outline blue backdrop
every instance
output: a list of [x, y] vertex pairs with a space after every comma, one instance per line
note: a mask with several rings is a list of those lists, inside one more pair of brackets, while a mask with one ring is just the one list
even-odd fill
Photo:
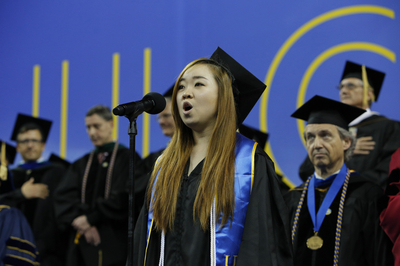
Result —
[[[302, 125], [289, 116], [298, 105], [317, 94], [338, 100], [338, 84], [346, 60], [359, 62], [387, 73], [378, 102], [371, 108], [393, 119], [400, 119], [400, 111], [398, 106], [400, 74], [397, 56], [400, 52], [400, 2], [392, 0], [356, 0], [318, 1], [314, 0], [256, 1], [187, 1], [179, 0], [163, 1], [103, 0], [91, 1], [73, 0], [65, 1], [1, 0], [0, 5], [0, 107], [1, 119], [0, 138], [9, 141], [17, 112], [54, 120], [44, 156], [48, 157], [51, 152], [60, 154], [70, 161], [74, 161], [92, 148], [85, 130], [84, 117], [88, 108], [100, 103], [113, 107], [118, 103], [140, 100], [147, 90], [163, 93], [175, 80], [185, 65], [196, 58], [210, 56], [218, 45], [269, 86], [244, 123], [270, 133], [268, 152], [279, 170], [295, 184], [299, 184], [298, 168], [306, 153], [300, 135]], [[154, 116], [149, 117], [149, 127], [145, 122], [148, 118], [141, 116], [138, 120], [137, 150], [141, 156], [164, 147], [168, 140], [161, 132]], [[121, 143], [128, 145], [128, 119], [119, 118], [117, 135]]]

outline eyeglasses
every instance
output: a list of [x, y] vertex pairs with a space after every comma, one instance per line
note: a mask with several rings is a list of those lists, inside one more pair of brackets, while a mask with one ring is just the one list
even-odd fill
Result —
[[345, 84], [341, 84], [337, 86], [337, 89], [342, 90], [344, 88], [348, 88], [346, 89], [352, 90], [358, 87], [363, 87], [362, 83], [361, 85], [357, 85], [352, 83], [347, 83]]
[[164, 113], [166, 114], [157, 115], [156, 120], [159, 121], [162, 119], [167, 119], [172, 116], [172, 114]]
[[37, 144], [42, 143], [42, 140], [34, 139], [26, 139], [22, 140], [17, 140], [18, 145], [19, 144], [26, 145], [30, 142], [35, 145], [39, 145]]

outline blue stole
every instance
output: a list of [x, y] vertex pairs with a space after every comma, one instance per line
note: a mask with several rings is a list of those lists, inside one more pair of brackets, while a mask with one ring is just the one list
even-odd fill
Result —
[[[321, 226], [326, 215], [327, 210], [328, 210], [335, 198], [337, 194], [340, 190], [346, 178], [347, 168], [344, 163], [342, 167], [337, 175], [333, 175], [329, 177], [325, 180], [327, 182], [321, 181], [316, 181], [315, 174], [312, 177], [310, 181], [307, 196], [307, 202], [308, 208], [312, 221], [314, 225], [314, 231], [318, 232]], [[332, 183], [317, 213], [316, 214], [315, 201], [315, 192], [314, 188], [317, 183], [322, 183], [318, 185], [323, 185], [323, 183], [329, 184], [329, 182], [333, 182]]]
[[48, 165], [52, 163], [48, 161], [40, 162], [32, 161], [34, 162], [28, 162], [20, 165], [17, 167], [20, 167], [26, 170], [32, 170]]
[[[233, 221], [231, 216], [225, 225], [221, 227], [222, 214], [219, 215], [218, 221], [216, 224], [215, 240], [216, 252], [216, 265], [235, 265], [240, 246], [243, 233], [243, 230], [246, 218], [247, 208], [250, 198], [254, 175], [255, 154], [256, 144], [253, 140], [248, 139], [238, 133], [235, 135], [237, 136], [235, 152], [235, 207]], [[153, 214], [152, 207], [151, 204], [148, 215], [147, 232], [147, 245], [149, 242], [153, 222]], [[154, 189], [158, 176], [157, 174], [153, 187], [152, 198], [154, 197]]]

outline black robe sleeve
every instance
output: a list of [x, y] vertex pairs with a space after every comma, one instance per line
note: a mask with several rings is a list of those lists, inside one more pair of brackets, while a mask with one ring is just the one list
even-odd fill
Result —
[[255, 173], [253, 186], [247, 212], [242, 241], [238, 255], [237, 266], [258, 265], [292, 265], [292, 249], [289, 234], [289, 224], [288, 211], [280, 191], [279, 181], [274, 170], [274, 165], [272, 161], [261, 148], [257, 147], [256, 154]]
[[[136, 197], [138, 197], [144, 199], [145, 193], [147, 189], [148, 183], [150, 179], [154, 166], [157, 160], [164, 150], [165, 149], [163, 149], [156, 152], [150, 154], [140, 162], [143, 169], [143, 174], [140, 175], [135, 178], [135, 193]], [[138, 210], [140, 210], [143, 204], [143, 200], [137, 203], [141, 205], [138, 205]]]
[[55, 197], [55, 210], [57, 222], [61, 228], [65, 228], [69, 227], [72, 222], [76, 217], [80, 215], [79, 207], [80, 201], [80, 195], [81, 181], [80, 172], [83, 164], [82, 161], [87, 161], [88, 156], [86, 155], [85, 157], [80, 159], [72, 164], [67, 171], [64, 177], [60, 183], [56, 190]]
[[400, 123], [382, 116], [374, 116], [358, 125], [357, 138], [368, 136], [372, 136], [374, 142], [376, 142], [374, 150], [367, 155], [353, 155], [349, 162], [346, 164], [349, 168], [358, 172], [363, 176], [383, 188], [387, 187], [387, 182], [389, 174], [389, 165], [392, 154], [400, 147]]
[[0, 195], [0, 202], [2, 202], [12, 207], [16, 207], [17, 205], [25, 200], [26, 200], [21, 191], [21, 189], [16, 189], [11, 191]]
[[314, 166], [309, 158], [309, 156], [307, 155], [304, 160], [299, 169], [299, 175], [302, 181], [305, 182], [308, 178], [310, 176], [314, 173], [315, 169]]
[[383, 209], [383, 202], [385, 202], [385, 199], [381, 191], [371, 189], [368, 198], [370, 199], [368, 202], [368, 215], [365, 222], [363, 230], [364, 234], [366, 238], [364, 243], [371, 243], [368, 248], [366, 253], [367, 257], [367, 261], [373, 266], [384, 265], [394, 265], [394, 258], [392, 252], [393, 244], [380, 225], [380, 220], [379, 216]]
[[147, 240], [147, 225], [148, 209], [145, 203], [142, 208], [134, 230], [134, 239], [133, 260], [133, 265], [136, 266], [143, 265], [145, 256]]

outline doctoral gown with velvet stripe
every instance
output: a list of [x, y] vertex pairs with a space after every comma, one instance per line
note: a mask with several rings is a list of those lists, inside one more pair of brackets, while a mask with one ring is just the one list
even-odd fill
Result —
[[[372, 266], [393, 265], [393, 257], [391, 254], [391, 242], [382, 229], [379, 224], [379, 215], [385, 203], [383, 191], [380, 187], [367, 180], [356, 173], [352, 173], [349, 181], [344, 206], [339, 255], [339, 265], [364, 266]], [[302, 209], [300, 213], [298, 226], [293, 247], [294, 261], [294, 265], [299, 266], [333, 265], [335, 241], [336, 227], [340, 200], [343, 187], [339, 191], [330, 207], [331, 213], [325, 217], [318, 233], [323, 240], [323, 247], [315, 251], [310, 250], [306, 245], [307, 239], [314, 235], [313, 230], [313, 225], [307, 205], [307, 194], [305, 197]], [[300, 197], [303, 189], [303, 184], [301, 186], [290, 191], [284, 196], [290, 211], [292, 225]], [[330, 186], [315, 187], [315, 194], [316, 210], [317, 212]]]
[[[65, 259], [65, 250], [66, 246], [65, 242], [67, 235], [57, 227], [55, 218], [54, 203], [54, 196], [55, 190], [62, 179], [66, 171], [65, 167], [58, 163], [48, 162], [44, 162], [25, 167], [19, 166], [11, 170], [15, 188], [11, 193], [8, 193], [7, 197], [4, 201], [20, 209], [25, 216], [32, 229], [41, 258], [41, 265], [44, 266], [58, 265], [62, 266]], [[47, 185], [50, 194], [44, 199], [35, 198], [33, 199], [26, 199], [21, 192], [21, 188], [26, 181], [33, 177], [35, 183], [42, 183]]]

